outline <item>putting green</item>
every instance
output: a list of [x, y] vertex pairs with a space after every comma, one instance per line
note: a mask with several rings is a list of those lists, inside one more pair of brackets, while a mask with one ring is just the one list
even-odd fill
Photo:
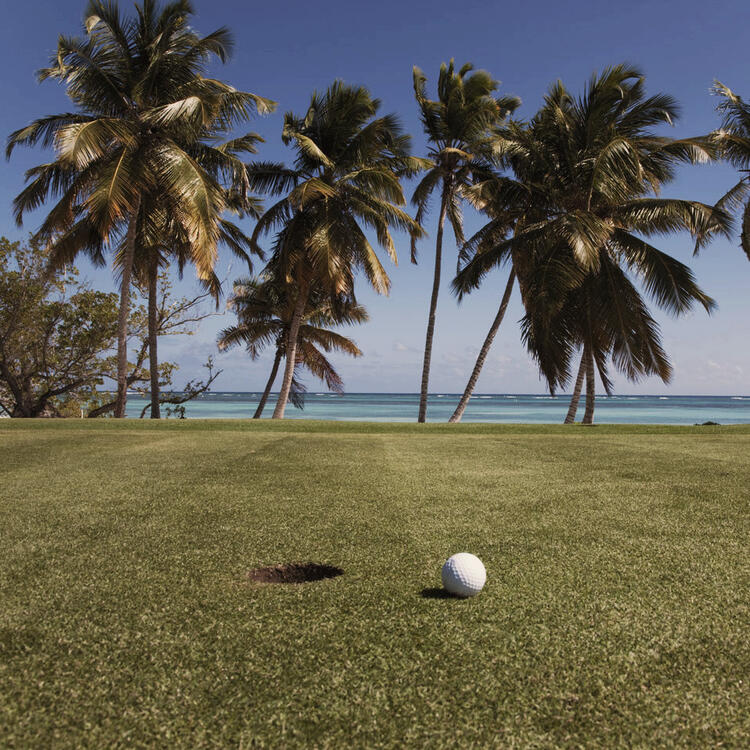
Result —
[[[373, 747], [746, 746], [750, 733], [750, 554], [750, 427], [605, 427], [208, 422], [2, 421], [0, 427], [0, 741], [2, 747]], [[483, 593], [469, 601], [441, 597], [440, 565], [450, 554], [466, 550], [479, 555], [488, 570]], [[246, 573], [261, 566], [310, 561], [342, 568], [344, 574], [300, 584], [256, 583]]]

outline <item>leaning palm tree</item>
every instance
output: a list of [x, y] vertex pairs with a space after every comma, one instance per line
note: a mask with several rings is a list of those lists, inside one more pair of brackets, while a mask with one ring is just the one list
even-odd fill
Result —
[[717, 108], [723, 117], [720, 129], [710, 134], [719, 156], [737, 169], [742, 175], [739, 181], [717, 202], [716, 207], [732, 214], [741, 213], [740, 245], [750, 261], [750, 105], [726, 86], [716, 80], [712, 91], [722, 99]]
[[[523, 123], [511, 121], [496, 132], [495, 149], [499, 163], [510, 171], [510, 175], [497, 173], [466, 190], [466, 197], [476, 208], [488, 216], [488, 222], [464, 244], [459, 253], [459, 268], [478, 254], [491, 250], [496, 245], [524, 227], [545, 219], [553, 209], [549, 202], [551, 197], [543, 188], [545, 175], [550, 166], [541, 158], [529, 127]], [[464, 391], [449, 420], [451, 424], [460, 421], [468, 405], [497, 332], [504, 319], [515, 285], [519, 282], [522, 300], [525, 304], [527, 298], [524, 281], [528, 258], [512, 246], [503, 260], [511, 267], [502, 290], [499, 307], [481, 347]], [[463, 288], [461, 282], [453, 281], [453, 290], [461, 300], [466, 292], [475, 287]]]
[[[270, 374], [253, 418], [260, 418], [278, 373], [281, 362], [285, 357], [296, 298], [292, 290], [272, 274], [262, 278], [245, 278], [235, 281], [233, 294], [228, 301], [228, 306], [237, 315], [238, 323], [221, 331], [218, 340], [220, 351], [240, 344], [244, 345], [252, 360], [256, 360], [267, 346], [274, 346], [274, 358]], [[295, 368], [305, 369], [324, 382], [329, 389], [335, 392], [343, 392], [343, 381], [323, 352], [337, 351], [359, 358], [362, 353], [352, 340], [330, 329], [336, 326], [366, 322], [368, 318], [365, 308], [345, 297], [332, 303], [329, 295], [313, 290], [310, 295], [298, 329]], [[295, 374], [291, 393], [300, 396], [301, 390]]]
[[[524, 303], [538, 330], [529, 334], [529, 342], [543, 341], [570, 294], [590, 276], [615, 267], [640, 279], [647, 293], [662, 307], [679, 316], [697, 301], [709, 310], [711, 302], [697, 287], [688, 268], [644, 239], [685, 229], [701, 239], [728, 230], [730, 221], [725, 212], [695, 201], [655, 197], [662, 186], [672, 180], [678, 163], [704, 161], [714, 157], [715, 151], [707, 138], [672, 139], [653, 134], [654, 125], [673, 122], [678, 116], [676, 102], [664, 93], [646, 98], [643, 75], [638, 70], [621, 64], [593, 77], [581, 98], [574, 98], [559, 81], [551, 89], [522, 139], [507, 131], [501, 148], [512, 162], [530, 161], [536, 174], [534, 189], [541, 198], [544, 214], [510, 235], [481, 248], [460, 272], [454, 285], [463, 294], [478, 286], [489, 270], [509, 260], [524, 259], [525, 268], [519, 279], [525, 288]], [[573, 326], [570, 341], [558, 340], [553, 366], [541, 366], [551, 389], [564, 385], [569, 377], [570, 357], [582, 339]], [[513, 205], [520, 191], [528, 188], [523, 179], [498, 185], [493, 180], [475, 190], [495, 202], [495, 209]], [[593, 346], [583, 346], [584, 371], [592, 374], [588, 381], [590, 400], [594, 399], [594, 363], [603, 372], [603, 361]], [[577, 329], [586, 330], [585, 320]], [[590, 314], [583, 307], [580, 315]]]
[[[428, 318], [420, 392], [418, 422], [424, 422], [426, 418], [430, 368], [441, 273], [443, 232], [446, 219], [450, 222], [457, 245], [464, 243], [461, 205], [467, 187], [477, 180], [488, 176], [494, 151], [493, 132], [521, 102], [515, 97], [495, 97], [499, 83], [484, 71], [473, 71], [472, 64], [465, 64], [456, 72], [452, 59], [449, 64], [442, 63], [438, 79], [438, 100], [429, 99], [426, 92], [426, 76], [418, 67], [413, 68], [413, 86], [425, 133], [429, 141], [430, 168], [415, 189], [412, 201], [417, 208], [416, 221], [422, 224], [427, 212], [430, 200], [435, 191], [440, 191], [440, 205], [436, 238], [434, 271]], [[416, 236], [412, 241], [412, 262], [416, 262]]]
[[24, 213], [41, 205], [49, 196], [58, 200], [36, 234], [51, 245], [53, 264], [71, 263], [81, 251], [98, 264], [103, 264], [105, 248], [115, 248], [121, 291], [118, 342], [118, 394], [115, 416], [124, 417], [126, 398], [128, 308], [139, 221], [150, 203], [149, 196], [159, 196], [190, 243], [199, 277], [206, 280], [213, 271], [221, 229], [222, 214], [232, 205], [219, 178], [228, 179], [241, 190], [246, 187], [244, 166], [238, 156], [258, 139], [253, 133], [218, 147], [211, 140], [257, 112], [271, 111], [273, 102], [204, 76], [212, 56], [224, 61], [231, 50], [231, 37], [224, 27], [202, 38], [190, 27], [192, 8], [188, 0], [177, 0], [160, 8], [151, 0], [136, 6], [136, 18], [122, 19], [115, 3], [93, 0], [86, 9], [84, 38], [60, 37], [52, 64], [39, 72], [39, 80], [52, 79], [62, 82], [77, 111], [42, 118], [13, 133], [8, 140], [8, 156], [17, 144], [55, 146], [56, 159], [27, 171], [28, 186], [15, 200], [16, 218], [20, 224]]
[[399, 177], [414, 174], [426, 163], [409, 155], [410, 138], [403, 134], [395, 115], [377, 116], [380, 104], [366, 89], [335, 82], [323, 94], [315, 93], [304, 117], [286, 113], [282, 136], [284, 143], [293, 145], [296, 153], [293, 169], [277, 164], [253, 164], [248, 169], [250, 187], [256, 191], [284, 196], [265, 212], [256, 225], [253, 239], [275, 231], [271, 260], [290, 289], [294, 302], [287, 338], [285, 371], [273, 417], [282, 419], [293, 381], [299, 330], [310, 294], [317, 288], [333, 300], [342, 296], [354, 298], [354, 273], [359, 270], [378, 293], [388, 293], [390, 281], [364, 230], [371, 229], [379, 243], [395, 263], [396, 253], [391, 231], [394, 227], [419, 237], [422, 229], [401, 207], [405, 202]]

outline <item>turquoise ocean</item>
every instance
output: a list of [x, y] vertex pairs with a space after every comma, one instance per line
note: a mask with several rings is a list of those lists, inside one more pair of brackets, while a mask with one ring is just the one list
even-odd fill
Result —
[[[595, 421], [599, 423], [692, 424], [713, 421], [723, 424], [750, 423], [750, 396], [673, 396], [616, 395], [608, 397], [597, 396]], [[307, 393], [303, 411], [288, 405], [286, 417], [300, 419], [394, 422], [416, 421], [419, 394], [379, 393], [349, 393], [342, 395], [323, 393]], [[570, 397], [533, 394], [478, 394], [472, 397], [463, 418], [464, 422], [518, 423], [559, 423], [563, 421]], [[186, 404], [186, 418], [252, 418], [261, 393], [217, 391], [206, 394]], [[428, 422], [445, 422], [452, 413], [460, 394], [441, 393], [429, 395]], [[138, 417], [146, 402], [142, 397], [129, 396], [127, 413], [129, 417]], [[275, 397], [272, 393], [264, 412], [264, 418], [272, 415]], [[583, 416], [583, 397], [579, 409], [578, 420]]]

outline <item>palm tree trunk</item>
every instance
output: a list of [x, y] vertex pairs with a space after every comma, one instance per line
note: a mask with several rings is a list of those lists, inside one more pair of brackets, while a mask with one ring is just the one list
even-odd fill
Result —
[[586, 348], [584, 347], [575, 384], [574, 390], [566, 417], [563, 424], [570, 424], [574, 423], [578, 407], [584, 379], [586, 371], [587, 359], [587, 355]]
[[422, 373], [418, 419], [418, 423], [424, 423], [426, 419], [427, 402], [430, 368], [437, 305], [440, 283], [443, 230], [447, 212], [448, 186], [444, 182], [436, 243], [434, 277], [429, 311]]
[[160, 419], [160, 392], [158, 366], [158, 353], [157, 349], [158, 343], [157, 301], [158, 273], [158, 259], [155, 253], [149, 260], [148, 295], [148, 328], [151, 410], [150, 419]]
[[254, 414], [252, 419], [260, 419], [272, 387], [277, 375], [282, 355], [282, 350], [280, 346], [277, 346], [276, 354], [270, 375], [260, 401]]
[[515, 279], [515, 271], [511, 270], [499, 308], [483, 344], [464, 392], [456, 408], [449, 420], [450, 424], [460, 421], [476, 385], [487, 355], [493, 342], [495, 336], [503, 320], [511, 295]]
[[114, 413], [115, 418], [124, 418], [127, 398], [127, 341], [130, 300], [130, 289], [134, 257], [138, 215], [140, 207], [140, 195], [138, 195], [132, 212], [127, 231], [122, 271], [120, 297], [120, 306], [118, 320], [117, 363], [117, 395]]
[[595, 396], [595, 376], [593, 350], [590, 350], [587, 355], [586, 378], [586, 406], [582, 424], [592, 425], [594, 420]]
[[293, 378], [295, 365], [298, 334], [305, 308], [307, 304], [309, 292], [307, 287], [300, 288], [290, 324], [287, 341], [285, 370], [279, 395], [272, 418], [277, 419], [283, 419], [286, 405], [288, 400]]

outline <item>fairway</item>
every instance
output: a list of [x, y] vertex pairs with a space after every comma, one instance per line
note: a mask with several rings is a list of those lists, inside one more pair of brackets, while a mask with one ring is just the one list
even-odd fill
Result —
[[[0, 747], [492, 747], [747, 746], [750, 741], [750, 427], [526, 426], [203, 421], [0, 421]], [[473, 600], [444, 599], [438, 590], [443, 560], [459, 550], [478, 554], [488, 570], [486, 589]], [[301, 560], [339, 566], [343, 576], [305, 584], [256, 584], [246, 578], [251, 568]]]

